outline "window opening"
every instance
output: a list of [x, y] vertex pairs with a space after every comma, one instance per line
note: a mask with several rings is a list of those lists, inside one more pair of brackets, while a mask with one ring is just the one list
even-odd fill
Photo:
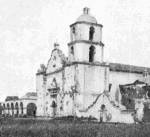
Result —
[[93, 40], [93, 38], [95, 30], [93, 26], [91, 28], [90, 26], [89, 35], [89, 40]]
[[95, 48], [96, 47], [92, 46], [89, 48], [89, 62], [93, 62], [94, 60]]
[[72, 28], [72, 33], [75, 34], [75, 27]]
[[71, 54], [75, 55], [74, 54], [74, 47], [72, 45], [71, 50]]

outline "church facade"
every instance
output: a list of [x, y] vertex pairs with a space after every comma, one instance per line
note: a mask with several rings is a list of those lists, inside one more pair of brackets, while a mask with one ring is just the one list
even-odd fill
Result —
[[[100, 121], [109, 122], [118, 122], [133, 123], [135, 120], [135, 114], [138, 120], [143, 117], [144, 107], [143, 108], [144, 102], [149, 102], [149, 98], [146, 96], [146, 92], [140, 99], [136, 98], [134, 100], [134, 108], [131, 109], [122, 103], [122, 95], [120, 89], [120, 84], [125, 87], [128, 83], [132, 83], [131, 86], [136, 84], [139, 86], [144, 85], [148, 85], [149, 81], [149, 77], [150, 69], [148, 68], [134, 66], [115, 63], [107, 63], [103, 61], [104, 47], [105, 47], [102, 41], [102, 30], [103, 26], [97, 22], [96, 18], [90, 15], [89, 8], [84, 8], [82, 15], [78, 17], [76, 22], [70, 25], [70, 41], [68, 44], [68, 48], [69, 54], [67, 58], [59, 48], [59, 44], [55, 43], [51, 55], [50, 59], [48, 61], [47, 66], [41, 66], [41, 68], [36, 74], [37, 107], [37, 116], [54, 117], [70, 116], [85, 117], [93, 117]], [[125, 102], [131, 103], [132, 101], [128, 100]]]

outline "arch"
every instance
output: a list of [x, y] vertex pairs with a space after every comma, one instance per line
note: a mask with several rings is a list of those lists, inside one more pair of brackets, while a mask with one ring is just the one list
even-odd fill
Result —
[[14, 115], [14, 104], [12, 102], [11, 105], [12, 115]]
[[54, 101], [53, 100], [51, 105], [52, 109], [52, 117], [55, 117], [56, 115], [57, 107], [57, 103]]
[[5, 109], [5, 104], [3, 104], [3, 108]]
[[36, 114], [36, 110], [37, 108], [35, 103], [29, 103], [27, 106], [27, 115], [30, 116], [34, 116], [35, 118]]
[[57, 105], [55, 101], [52, 101], [52, 103], [51, 107], [53, 108], [57, 107]]
[[23, 114], [23, 102], [20, 102], [20, 104], [21, 114]]
[[7, 103], [8, 115], [10, 112], [10, 107], [9, 103]]
[[101, 110], [104, 111], [106, 107], [103, 103], [101, 106]]
[[105, 104], [102, 104], [100, 108], [100, 122], [103, 122], [106, 109], [106, 108]]
[[18, 117], [19, 113], [19, 109], [18, 102], [15, 103], [16, 114]]
[[3, 113], [5, 114], [6, 113], [5, 108], [5, 104], [2, 105], [3, 109]]
[[0, 104], [0, 115], [2, 115], [3, 111], [3, 107], [1, 103]]
[[76, 32], [76, 31], [75, 27], [72, 27], [72, 33], [75, 34]]
[[93, 62], [94, 60], [95, 51], [95, 47], [92, 45], [91, 47], [90, 45], [89, 52], [89, 62]]
[[89, 40], [93, 40], [93, 38], [95, 30], [93, 26], [91, 26], [89, 30]]
[[74, 54], [74, 48], [75, 47], [71, 46], [71, 51], [70, 51], [73, 56]]

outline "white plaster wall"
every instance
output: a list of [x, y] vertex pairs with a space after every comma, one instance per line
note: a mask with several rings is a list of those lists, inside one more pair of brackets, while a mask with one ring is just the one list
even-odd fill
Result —
[[45, 114], [45, 87], [43, 79], [43, 75], [42, 74], [40, 75], [36, 75], [36, 85], [37, 99], [37, 116], [44, 116]]
[[108, 68], [102, 66], [84, 65], [78, 64], [77, 71], [77, 77], [79, 83], [78, 87], [80, 95], [77, 98], [79, 107], [84, 108], [87, 106], [89, 106], [95, 99], [97, 95], [102, 93], [105, 91], [103, 90], [108, 90], [108, 76], [106, 72], [104, 71], [108, 71]]
[[75, 85], [75, 65], [71, 65], [73, 66], [65, 67], [64, 72], [64, 92], [67, 93], [71, 91], [72, 91], [71, 88], [71, 87]]
[[77, 24], [74, 26], [75, 28], [76, 33], [74, 35], [72, 32], [72, 27], [71, 30], [71, 41], [80, 40], [89, 40], [89, 30], [91, 26], [93, 26], [95, 30], [94, 36], [93, 39], [94, 42], [100, 42], [102, 37], [102, 28], [99, 26], [87, 24], [82, 23], [84, 24]]
[[75, 90], [75, 84], [77, 84], [76, 77], [76, 65], [71, 65], [73, 66], [65, 67], [64, 74], [64, 92], [65, 94], [63, 102], [63, 112], [64, 114], [62, 115], [73, 115], [74, 108], [73, 107], [73, 95], [72, 91], [73, 92], [72, 90], [73, 86]]
[[64, 116], [73, 115], [74, 109], [75, 109], [74, 106], [73, 100], [71, 95], [70, 97], [70, 94], [66, 94], [64, 98], [63, 104], [64, 106], [63, 110], [63, 114]]
[[143, 80], [143, 75], [141, 74], [134, 73], [124, 72], [110, 71], [109, 76], [109, 83], [110, 83], [112, 84], [111, 91], [110, 93], [113, 100], [115, 100], [115, 94], [118, 89], [119, 91], [119, 83], [120, 85], [132, 83], [136, 81], [134, 80]]
[[87, 65], [78, 64], [78, 78], [81, 90], [80, 92], [82, 93], [91, 94], [99, 94], [103, 92], [105, 88], [105, 67], [101, 66]]
[[[89, 49], [91, 45], [87, 43], [76, 43], [74, 46], [73, 44], [74, 48], [74, 57], [76, 61], [85, 61], [89, 62]], [[94, 47], [95, 45], [95, 50], [94, 61], [97, 62], [102, 62], [102, 47], [101, 46], [92, 44]]]

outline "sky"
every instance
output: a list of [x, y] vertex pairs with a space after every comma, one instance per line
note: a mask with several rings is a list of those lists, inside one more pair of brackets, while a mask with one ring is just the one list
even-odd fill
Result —
[[47, 62], [50, 57], [54, 42], [60, 43], [60, 50], [61, 48], [67, 57], [68, 52], [68, 48], [67, 44], [70, 40], [70, 34], [69, 25], [75, 22], [78, 17], [82, 14], [82, 10], [85, 6], [90, 8], [90, 14], [97, 18], [98, 23], [103, 24], [103, 33], [102, 40], [105, 45], [104, 53], [105, 61], [110, 62], [114, 62], [134, 65], [150, 67], [150, 0], [78, 0], [0, 0], [0, 71], [0, 101], [4, 100], [6, 96], [15, 95], [21, 97], [27, 92], [36, 92], [36, 73], [41, 63], [47, 65]]

